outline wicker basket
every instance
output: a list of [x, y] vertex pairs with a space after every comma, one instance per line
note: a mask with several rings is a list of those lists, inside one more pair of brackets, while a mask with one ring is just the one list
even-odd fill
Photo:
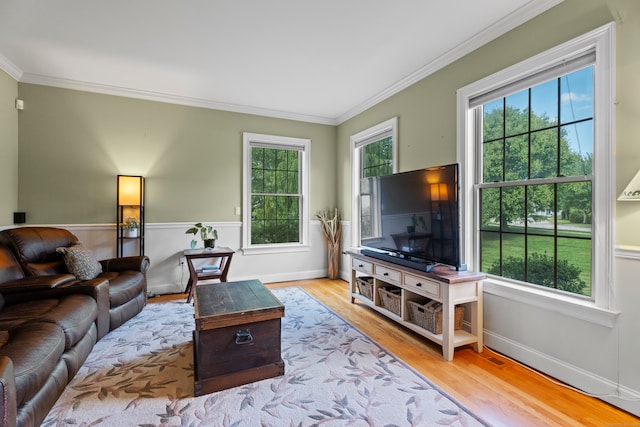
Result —
[[366, 298], [373, 301], [373, 277], [367, 276], [356, 277], [356, 282], [358, 289], [359, 293]]
[[399, 316], [401, 315], [401, 299], [400, 288], [391, 287], [387, 288], [379, 288], [378, 291], [380, 298], [382, 307], [394, 313]]
[[[424, 301], [406, 301], [409, 309], [409, 320], [419, 326], [435, 334], [442, 334], [442, 304], [436, 301], [430, 300]], [[455, 305], [454, 325], [454, 329], [458, 330], [462, 328], [462, 323], [464, 316], [464, 305]]]

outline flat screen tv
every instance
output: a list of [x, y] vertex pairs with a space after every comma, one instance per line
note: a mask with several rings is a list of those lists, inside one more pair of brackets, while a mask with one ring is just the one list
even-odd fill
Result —
[[451, 164], [377, 177], [361, 179], [360, 203], [361, 207], [360, 218], [361, 239], [360, 244], [362, 252], [367, 255], [424, 271], [431, 271], [435, 265], [442, 264], [461, 269], [460, 236], [458, 164]]

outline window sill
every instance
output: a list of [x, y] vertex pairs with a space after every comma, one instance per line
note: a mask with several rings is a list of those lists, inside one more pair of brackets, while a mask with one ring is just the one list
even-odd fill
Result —
[[283, 244], [279, 245], [271, 245], [253, 246], [241, 248], [243, 255], [273, 254], [287, 253], [300, 252], [306, 252], [310, 250], [310, 245], [302, 244]]
[[559, 294], [554, 294], [525, 286], [500, 281], [495, 278], [487, 278], [484, 283], [484, 292], [518, 302], [551, 311], [606, 327], [613, 328], [620, 313], [618, 311], [614, 311], [598, 307], [591, 301], [586, 301]]

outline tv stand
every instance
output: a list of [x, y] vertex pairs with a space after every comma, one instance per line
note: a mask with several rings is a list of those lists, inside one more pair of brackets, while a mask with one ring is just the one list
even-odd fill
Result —
[[[394, 257], [392, 262], [360, 250], [347, 251], [352, 259], [350, 290], [351, 303], [361, 302], [391, 319], [442, 346], [443, 358], [448, 361], [453, 360], [455, 347], [471, 344], [478, 354], [483, 351], [483, 285], [484, 275], [468, 271], [453, 271], [447, 266], [438, 266], [428, 273], [400, 263], [403, 259]], [[437, 334], [410, 321], [408, 301], [414, 301], [425, 297], [442, 303], [442, 333]], [[398, 314], [384, 307], [378, 290], [382, 288], [395, 288], [400, 296], [400, 308]], [[358, 292], [357, 277], [368, 276], [373, 279], [371, 298]], [[456, 330], [454, 326], [456, 305], [464, 304], [467, 309], [465, 316], [469, 321], [464, 322], [463, 329]]]

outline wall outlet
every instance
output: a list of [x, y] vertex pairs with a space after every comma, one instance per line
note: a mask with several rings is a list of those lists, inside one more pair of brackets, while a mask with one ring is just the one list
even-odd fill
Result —
[[241, 213], [241, 208], [239, 207], [235, 207], [234, 211], [235, 215], [240, 215]]

